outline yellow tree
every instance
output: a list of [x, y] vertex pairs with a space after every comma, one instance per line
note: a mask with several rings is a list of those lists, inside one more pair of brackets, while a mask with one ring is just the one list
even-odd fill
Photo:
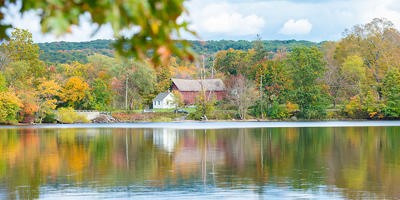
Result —
[[15, 29], [11, 34], [10, 39], [3, 42], [0, 46], [4, 51], [8, 59], [12, 62], [23, 61], [26, 66], [25, 67], [31, 78], [36, 79], [41, 77], [45, 75], [45, 66], [43, 62], [39, 58], [39, 46], [33, 42], [32, 35], [28, 30], [20, 29]]
[[64, 71], [64, 74], [68, 77], [78, 76], [83, 78], [88, 80], [89, 76], [92, 76], [96, 74], [94, 68], [93, 70], [93, 66], [90, 64], [83, 64], [78, 62], [74, 62], [70, 64], [63, 64], [62, 67]]
[[40, 124], [46, 115], [51, 113], [55, 109], [57, 105], [57, 101], [56, 97], [60, 95], [61, 86], [56, 82], [53, 80], [43, 80], [39, 85], [37, 89], [38, 93], [38, 103], [39, 107], [38, 112], [38, 120]]
[[0, 123], [12, 123], [17, 122], [16, 119], [17, 112], [23, 107], [23, 105], [20, 99], [13, 93], [9, 92], [3, 92], [5, 91], [1, 92], [0, 93]]
[[160, 67], [156, 68], [156, 74], [157, 82], [155, 86], [155, 92], [158, 93], [167, 91], [171, 85], [171, 80], [172, 74], [169, 66], [164, 66], [166, 67]]
[[68, 105], [73, 107], [76, 109], [81, 109], [84, 107], [85, 99], [87, 100], [90, 98], [89, 93], [90, 88], [88, 84], [81, 78], [76, 76], [69, 78], [64, 85], [61, 90], [60, 96], [62, 101]]

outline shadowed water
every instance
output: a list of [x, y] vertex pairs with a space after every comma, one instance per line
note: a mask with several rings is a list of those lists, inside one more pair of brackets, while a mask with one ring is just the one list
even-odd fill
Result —
[[9, 127], [0, 129], [0, 199], [177, 199], [351, 199], [370, 198], [381, 199], [400, 199], [400, 127], [393, 123], [388, 126], [324, 127], [263, 128], [259, 127], [237, 128], [236, 123], [199, 123], [193, 123], [197, 126], [176, 129], [176, 123], [166, 124], [159, 123], [157, 128], [136, 127], [131, 124], [121, 124], [111, 127], [105, 125], [75, 126], [34, 126], [21, 128]]

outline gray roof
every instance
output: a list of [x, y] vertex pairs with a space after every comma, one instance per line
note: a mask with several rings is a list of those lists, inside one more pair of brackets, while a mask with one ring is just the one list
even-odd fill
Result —
[[223, 91], [225, 90], [225, 86], [222, 80], [220, 79], [203, 79], [205, 80], [196, 79], [198, 80], [181, 79], [172, 78], [172, 81], [180, 91], [202, 91], [202, 85], [205, 91]]
[[160, 93], [152, 100], [155, 101], [162, 101], [166, 96], [167, 98], [168, 94], [172, 93], [170, 92], [162, 92], [164, 93]]

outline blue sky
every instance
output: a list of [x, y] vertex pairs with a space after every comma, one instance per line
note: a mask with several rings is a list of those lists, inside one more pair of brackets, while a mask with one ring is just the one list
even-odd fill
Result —
[[[191, 0], [184, 3], [190, 13], [182, 18], [191, 22], [191, 28], [195, 30], [202, 40], [209, 40], [230, 39], [237, 40], [241, 39], [248, 40], [254, 40], [258, 33], [264, 40], [286, 40], [291, 39], [316, 41], [331, 40], [337, 40], [341, 38], [344, 30], [358, 24], [364, 24], [377, 17], [381, 18], [385, 18], [393, 22], [396, 28], [400, 29], [400, 0], [246, 0]], [[92, 32], [98, 27], [88, 22], [89, 16], [83, 16], [79, 27], [76, 26], [72, 28], [74, 33], [57, 38], [51, 35], [44, 35], [40, 33], [39, 18], [32, 12], [20, 17], [16, 14], [9, 16], [8, 20], [13, 22], [16, 27], [28, 29], [33, 33], [34, 42], [67, 41], [84, 41], [96, 39], [108, 39], [112, 38], [112, 32], [109, 26], [102, 27], [98, 33], [92, 36]], [[194, 39], [186, 35], [184, 36], [190, 39]]]

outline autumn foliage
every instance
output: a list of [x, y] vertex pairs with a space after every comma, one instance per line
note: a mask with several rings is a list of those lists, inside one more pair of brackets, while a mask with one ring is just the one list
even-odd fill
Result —
[[[338, 118], [393, 119], [400, 119], [400, 103], [399, 99], [400, 83], [400, 68], [399, 55], [400, 33], [394, 28], [392, 23], [383, 19], [374, 19], [369, 23], [357, 26], [344, 33], [344, 37], [336, 42], [326, 42], [317, 47], [291, 47], [291, 49], [279, 48], [272, 52], [266, 50], [265, 43], [259, 38], [251, 43], [252, 47], [247, 49], [243, 48], [237, 49], [229, 48], [210, 55], [200, 55], [195, 63], [174, 56], [171, 50], [160, 44], [157, 52], [164, 63], [157, 65], [152, 61], [131, 59], [117, 55], [113, 57], [97, 54], [86, 56], [87, 63], [74, 61], [67, 63], [45, 63], [39, 58], [40, 52], [38, 45], [33, 42], [31, 34], [27, 30], [15, 29], [12, 33], [10, 39], [0, 44], [0, 91], [1, 95], [0, 112], [0, 123], [30, 122], [52, 122], [56, 120], [57, 110], [63, 109], [112, 111], [117, 110], [139, 110], [151, 108], [153, 98], [159, 93], [168, 91], [171, 86], [171, 78], [197, 79], [202, 78], [221, 78], [224, 82], [227, 90], [225, 99], [217, 102], [205, 99], [199, 101], [193, 119], [205, 118], [204, 115], [213, 115], [212, 110], [236, 114], [235, 118], [243, 119], [247, 118], [284, 119], [296, 117], [306, 119]], [[175, 92], [179, 106], [185, 106], [180, 100], [180, 94]]]

